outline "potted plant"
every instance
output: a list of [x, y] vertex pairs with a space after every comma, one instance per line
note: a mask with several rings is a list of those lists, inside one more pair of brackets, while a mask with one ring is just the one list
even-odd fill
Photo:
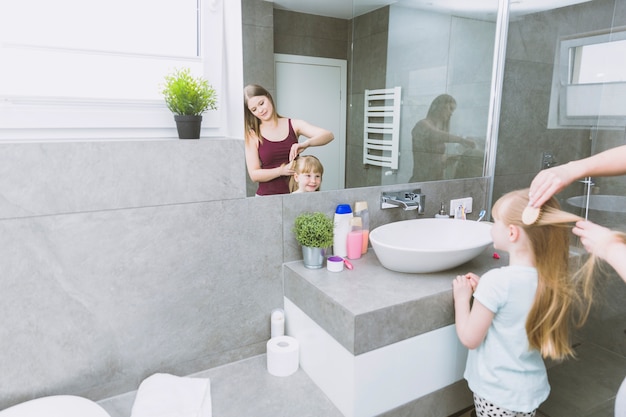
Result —
[[175, 71], [165, 76], [165, 82], [162, 92], [167, 106], [174, 115], [180, 140], [181, 139], [199, 139], [202, 117], [202, 113], [210, 109], [214, 111], [217, 107], [217, 97], [216, 92], [206, 79], [192, 76], [189, 68], [184, 68], [175, 70]]
[[300, 214], [296, 217], [293, 231], [294, 231], [297, 242], [302, 245], [304, 266], [308, 268], [315, 269], [321, 268], [328, 248], [332, 246], [333, 240], [333, 229], [334, 223], [332, 219], [325, 214], [320, 212], [309, 212]]

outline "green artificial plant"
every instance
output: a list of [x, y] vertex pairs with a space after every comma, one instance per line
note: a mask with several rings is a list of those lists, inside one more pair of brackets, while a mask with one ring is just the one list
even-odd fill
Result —
[[333, 228], [334, 224], [332, 219], [323, 213], [319, 212], [314, 212], [310, 213], [303, 213], [297, 216], [295, 220], [294, 231], [296, 239], [300, 245], [308, 247], [327, 248], [331, 246], [333, 242]]
[[217, 107], [217, 94], [213, 87], [209, 84], [207, 80], [200, 77], [193, 77], [189, 68], [184, 68], [175, 70], [175, 71], [165, 76], [165, 83], [162, 91], [167, 107], [176, 115], [200, 115], [207, 110], [215, 110]]

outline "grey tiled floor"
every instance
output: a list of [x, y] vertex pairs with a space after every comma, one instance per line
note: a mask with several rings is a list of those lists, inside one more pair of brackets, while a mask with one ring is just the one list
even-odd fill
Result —
[[548, 369], [548, 375], [552, 389], [550, 396], [540, 407], [540, 411], [547, 417], [614, 417], [614, 409], [615, 397], [621, 383], [626, 376], [626, 358], [592, 343], [585, 342], [576, 347], [577, 359], [571, 359]]
[[[248, 359], [208, 370], [191, 376], [210, 378], [212, 395], [213, 415], [223, 417], [240, 417], [248, 414], [252, 408], [257, 416], [270, 416], [296, 415], [300, 417], [342, 417], [341, 413], [301, 369], [291, 376], [282, 378], [269, 375], [266, 369], [266, 355], [260, 355]], [[583, 343], [576, 348], [578, 358], [550, 367], [548, 371], [550, 382], [552, 388], [550, 396], [540, 408], [537, 417], [615, 417], [613, 413], [615, 398], [619, 386], [626, 375], [626, 358], [591, 343]], [[129, 417], [136, 392], [131, 392], [126, 394], [99, 402], [113, 417]], [[461, 417], [471, 416], [469, 411]]]
[[[302, 369], [287, 377], [276, 377], [268, 374], [266, 364], [266, 355], [261, 355], [198, 373], [190, 376], [209, 378], [211, 385], [212, 415], [222, 417], [263, 416], [342, 417], [341, 413], [314, 383]], [[136, 391], [98, 402], [113, 417], [130, 417], [136, 393]]]
[[[548, 368], [548, 373], [551, 386], [551, 392], [549, 397], [540, 407], [536, 417], [614, 417], [615, 396], [622, 381], [626, 376], [626, 358], [591, 343], [582, 343], [576, 347], [577, 359], [572, 359]], [[459, 417], [470, 417], [472, 412], [468, 412]]]

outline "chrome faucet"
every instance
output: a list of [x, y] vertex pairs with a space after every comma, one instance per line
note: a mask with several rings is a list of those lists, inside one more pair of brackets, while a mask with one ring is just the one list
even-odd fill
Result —
[[416, 189], [418, 190], [391, 192], [383, 192], [381, 195], [381, 209], [385, 209], [399, 207], [406, 211], [413, 210], [417, 210], [417, 214], [424, 214], [425, 200], [425, 195], [421, 194], [421, 189]]

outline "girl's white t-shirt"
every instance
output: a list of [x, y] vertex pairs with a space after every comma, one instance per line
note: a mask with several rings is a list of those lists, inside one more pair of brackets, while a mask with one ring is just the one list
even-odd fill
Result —
[[538, 278], [536, 269], [532, 267], [509, 266], [489, 271], [481, 277], [473, 297], [495, 314], [494, 318], [483, 342], [478, 348], [469, 351], [464, 377], [467, 381], [472, 392], [498, 406], [512, 411], [527, 412], [535, 410], [548, 397], [550, 390], [545, 365], [540, 353], [535, 349], [530, 350], [525, 327], [526, 319], [534, 300]]

